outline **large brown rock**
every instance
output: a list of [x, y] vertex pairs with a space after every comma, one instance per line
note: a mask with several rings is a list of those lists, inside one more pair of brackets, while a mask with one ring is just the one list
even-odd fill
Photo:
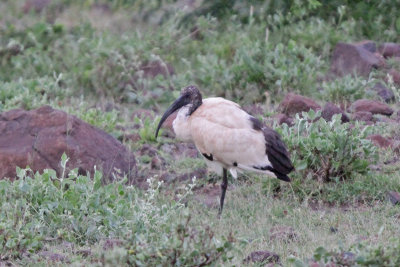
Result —
[[356, 44], [342, 43], [338, 43], [335, 48], [332, 58], [331, 63], [331, 72], [339, 76], [343, 76], [355, 73], [364, 76], [368, 76], [372, 69], [381, 67], [385, 64], [383, 58], [377, 54], [372, 52], [368, 50], [370, 46], [365, 47], [365, 44], [361, 43]]
[[317, 110], [321, 109], [320, 105], [319, 105], [313, 100], [309, 98], [299, 95], [291, 93], [290, 93], [285, 96], [285, 97], [279, 106], [279, 110], [285, 114], [289, 116], [295, 115], [296, 113], [303, 112], [303, 111], [308, 112], [310, 109]]
[[379, 101], [373, 100], [363, 99], [362, 99], [355, 101], [349, 108], [355, 112], [364, 111], [370, 112], [373, 114], [380, 114], [390, 116], [394, 112], [392, 108], [386, 104]]
[[56, 170], [57, 174], [61, 174], [60, 160], [64, 151], [70, 159], [67, 164], [68, 169], [78, 168], [79, 173], [84, 174], [89, 170], [92, 174], [95, 167], [103, 172], [104, 182], [113, 181], [114, 175], [127, 174], [129, 183], [133, 183], [136, 175], [136, 162], [133, 154], [119, 142], [108, 134], [63, 111], [53, 109], [49, 106], [44, 106], [35, 110], [27, 111], [20, 109], [15, 109], [0, 114], [0, 179], [6, 177], [12, 179], [16, 178], [16, 166], [23, 168], [28, 166], [35, 172], [50, 168]]

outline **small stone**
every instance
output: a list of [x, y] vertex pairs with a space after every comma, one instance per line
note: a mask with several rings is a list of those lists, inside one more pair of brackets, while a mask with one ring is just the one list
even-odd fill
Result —
[[400, 44], [394, 43], [384, 43], [380, 46], [379, 47], [379, 52], [386, 58], [400, 56]]
[[352, 114], [352, 120], [368, 122], [373, 122], [373, 114], [371, 112], [365, 111], [359, 111]]
[[317, 110], [321, 109], [321, 106], [315, 102], [315, 101], [310, 98], [295, 94], [291, 93], [288, 93], [280, 104], [278, 109], [285, 114], [289, 116], [295, 115], [297, 113], [304, 112], [302, 111], [308, 112], [310, 109]]
[[66, 256], [63, 255], [58, 253], [54, 253], [50, 251], [41, 251], [39, 254], [41, 257], [46, 258], [49, 260], [59, 262], [66, 262], [67, 259]]
[[79, 255], [81, 255], [85, 257], [87, 257], [91, 255], [91, 250], [89, 249], [82, 249], [75, 252], [75, 253]]
[[109, 239], [105, 240], [105, 241], [103, 245], [103, 250], [111, 250], [115, 247], [119, 247], [123, 246], [124, 242], [123, 240], [115, 239]]
[[297, 235], [292, 227], [282, 226], [275, 226], [270, 229], [270, 239], [273, 240], [281, 240], [285, 242], [290, 242], [296, 239], [297, 237]]
[[366, 138], [370, 140], [375, 144], [373, 145], [375, 145], [381, 148], [385, 148], [392, 147], [393, 145], [393, 141], [378, 134], [373, 134], [375, 135], [370, 135]]
[[342, 123], [349, 122], [349, 119], [347, 115], [338, 107], [332, 103], [328, 103], [330, 102], [326, 103], [322, 110], [321, 115], [326, 121], [331, 121], [332, 117], [336, 114], [340, 114], [342, 115], [341, 118]]
[[350, 110], [355, 111], [353, 112], [366, 111], [370, 112], [373, 114], [380, 114], [390, 116], [394, 112], [392, 108], [386, 104], [379, 101], [373, 100], [363, 99], [361, 99], [356, 101], [350, 106]]
[[[398, 85], [400, 85], [400, 72], [394, 69], [390, 69], [388, 72], [388, 75], [390, 75], [392, 80], [394, 81], [392, 82]], [[389, 79], [387, 76], [386, 79], [387, 83], [389, 80]]]
[[395, 101], [395, 96], [392, 90], [388, 89], [385, 85], [379, 82], [380, 83], [375, 84], [375, 85], [372, 89], [377, 92], [378, 95], [387, 103], [389, 103]]
[[335, 227], [331, 226], [330, 228], [330, 232], [333, 233], [337, 233], [338, 231], [339, 230]]
[[395, 191], [389, 191], [387, 194], [387, 196], [390, 202], [394, 205], [399, 205], [400, 203], [400, 193]]
[[280, 261], [280, 256], [277, 254], [273, 252], [267, 251], [253, 251], [244, 261], [244, 263], [248, 264], [249, 263], [279, 263]]
[[154, 156], [151, 161], [151, 169], [154, 169], [159, 170], [161, 167], [161, 160], [157, 157], [159, 156]]
[[294, 125], [294, 121], [293, 118], [290, 117], [283, 113], [278, 113], [280, 114], [276, 114], [271, 117], [272, 120], [277, 122], [280, 126], [281, 125], [285, 123], [289, 126], [293, 126]]
[[342, 264], [345, 266], [353, 266], [355, 263], [356, 255], [354, 253], [350, 252], [342, 252], [340, 255], [340, 259]]

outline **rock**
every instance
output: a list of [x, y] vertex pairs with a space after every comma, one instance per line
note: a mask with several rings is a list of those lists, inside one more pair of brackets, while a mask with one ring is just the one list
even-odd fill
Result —
[[54, 253], [50, 251], [42, 251], [38, 253], [40, 256], [47, 259], [51, 261], [64, 262], [68, 262], [66, 256], [63, 255], [58, 253]]
[[[400, 72], [398, 72], [398, 71], [394, 69], [390, 69], [387, 74], [390, 75], [393, 82], [394, 83], [398, 85], [400, 85]], [[389, 78], [387, 77], [386, 76], [386, 81], [389, 82]]]
[[253, 105], [249, 105], [242, 107], [242, 109], [251, 115], [255, 117], [259, 116], [263, 116], [264, 115], [264, 111], [262, 107], [262, 106], [255, 104], [251, 104]]
[[322, 117], [327, 121], [331, 121], [333, 115], [337, 114], [341, 114], [341, 119], [342, 123], [350, 122], [349, 121], [349, 119], [347, 115], [338, 107], [332, 103], [328, 102], [327, 102], [323, 108], [321, 114]]
[[75, 254], [80, 255], [82, 255], [84, 257], [90, 257], [88, 256], [92, 255], [92, 253], [90, 249], [82, 249], [77, 251], [76, 250]]
[[321, 107], [313, 100], [309, 98], [299, 95], [291, 93], [288, 93], [280, 104], [278, 109], [285, 114], [289, 116], [295, 115], [296, 113], [303, 112], [303, 111], [307, 112], [311, 109], [315, 110], [319, 110]]
[[343, 252], [338, 255], [339, 260], [340, 258], [340, 263], [344, 265], [343, 266], [355, 266], [356, 254], [346, 251], [348, 252]]
[[175, 71], [171, 64], [167, 63], [157, 60], [153, 61], [147, 62], [141, 65], [140, 70], [143, 71], [143, 77], [148, 78], [154, 78], [159, 75], [161, 75], [165, 77], [167, 77], [171, 76], [175, 74]]
[[290, 117], [285, 114], [281, 113], [277, 114], [276, 114], [271, 117], [272, 120], [277, 122], [279, 125], [283, 125], [281, 124], [285, 123], [289, 126], [293, 126], [294, 125], [294, 121], [293, 118]]
[[400, 193], [395, 191], [389, 191], [387, 194], [388, 200], [394, 205], [399, 205], [400, 203]]
[[370, 40], [365, 40], [363, 41], [362, 41], [354, 43], [355, 46], [360, 47], [372, 53], [378, 52], [377, 51], [377, 47], [375, 42]]
[[34, 172], [46, 169], [53, 169], [61, 176], [62, 170], [60, 165], [61, 155], [65, 152], [69, 158], [67, 165], [68, 170], [78, 168], [79, 174], [86, 174], [87, 171], [94, 172], [94, 165], [104, 173], [103, 180], [105, 182], [114, 180], [114, 175], [127, 174], [129, 183], [133, 182], [136, 175], [136, 162], [133, 154], [112, 136], [63, 111], [53, 109], [49, 106], [44, 106], [35, 110], [27, 111], [20, 109], [15, 109], [0, 114], [0, 178], [7, 177], [12, 179], [16, 178], [16, 166], [23, 168], [29, 166]]
[[125, 134], [125, 133], [119, 137], [118, 140], [122, 142], [123, 141], [127, 141], [136, 142], [140, 140], [141, 140], [141, 139], [140, 135], [136, 133], [132, 134]]
[[362, 45], [343, 43], [338, 43], [335, 48], [332, 58], [331, 63], [331, 72], [339, 76], [343, 76], [355, 73], [359, 75], [367, 77], [373, 68], [378, 68], [384, 66], [384, 61], [380, 57], [364, 48], [364, 46]]
[[152, 146], [148, 144], [143, 144], [139, 151], [139, 155], [142, 156], [146, 155], [150, 157], [153, 157], [157, 155], [158, 154], [157, 149]]
[[400, 123], [395, 119], [391, 119], [393, 118], [382, 115], [378, 115], [380, 116], [376, 116], [375, 118], [377, 122], [382, 122], [388, 124], [396, 124]]
[[297, 238], [297, 234], [295, 232], [293, 228], [285, 226], [275, 226], [270, 229], [270, 239], [273, 240], [281, 240], [285, 242], [289, 242], [294, 240]]
[[28, 13], [32, 10], [35, 10], [35, 12], [39, 13], [48, 6], [51, 2], [51, 0], [26, 0], [22, 8], [22, 9], [24, 13]]
[[[220, 185], [218, 184], [206, 184], [205, 186], [198, 190], [197, 189], [195, 194], [194, 199], [203, 204], [209, 208], [218, 208], [219, 206], [219, 202], [221, 191]], [[229, 191], [229, 186], [228, 189]]]
[[389, 148], [393, 149], [394, 152], [399, 152], [400, 148], [399, 143], [392, 139], [386, 138], [378, 134], [373, 134], [375, 135], [370, 135], [366, 138], [373, 142], [373, 144], [381, 148]]
[[352, 114], [352, 120], [368, 122], [372, 122], [374, 121], [373, 114], [371, 112], [367, 111], [359, 111]]
[[198, 180], [199, 179], [203, 178], [207, 176], [207, 169], [205, 168], [198, 168], [193, 171], [188, 173], [186, 173], [182, 174], [176, 178], [176, 181], [180, 182], [187, 181], [191, 181], [195, 176]]
[[376, 83], [372, 89], [377, 92], [377, 93], [382, 99], [382, 100], [386, 102], [387, 103], [396, 101], [395, 100], [395, 96], [392, 90], [388, 89], [385, 85], [379, 82], [377, 83]]
[[394, 57], [400, 57], [400, 44], [394, 43], [383, 43], [383, 44], [379, 46], [379, 51], [385, 58]]
[[379, 101], [373, 100], [364, 99], [361, 99], [356, 101], [350, 106], [350, 108], [353, 112], [366, 111], [373, 113], [371, 114], [380, 114], [390, 116], [394, 112], [392, 108], [391, 108], [386, 104]]
[[378, 134], [368, 135], [367, 139], [371, 140], [375, 145], [382, 148], [386, 148], [392, 146], [393, 142], [387, 138], [384, 137]]
[[154, 169], [159, 170], [161, 168], [162, 162], [159, 158], [160, 157], [154, 156], [151, 161], [151, 169]]
[[268, 251], [264, 250], [266, 251], [257, 251], [251, 252], [251, 253], [245, 260], [244, 258], [244, 263], [248, 264], [251, 263], [279, 263], [280, 261], [280, 256], [277, 254], [273, 252]]
[[115, 247], [120, 247], [124, 245], [124, 241], [119, 239], [107, 239], [103, 244], [103, 250], [111, 250]]
[[198, 153], [197, 149], [193, 143], [166, 143], [161, 146], [161, 150], [166, 153], [171, 155], [176, 160], [177, 160], [188, 157], [192, 158], [196, 158], [198, 157]]

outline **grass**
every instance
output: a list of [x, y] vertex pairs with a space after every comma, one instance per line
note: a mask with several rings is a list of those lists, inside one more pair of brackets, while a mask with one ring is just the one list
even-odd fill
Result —
[[[72, 173], [58, 178], [52, 169], [38, 175], [23, 169], [19, 169], [19, 181], [0, 180], [0, 264], [37, 265], [191, 265], [240, 266], [250, 253], [257, 250], [268, 250], [280, 254], [282, 266], [308, 266], [308, 260], [338, 262], [340, 252], [353, 252], [361, 265], [395, 266], [399, 249], [399, 206], [392, 205], [386, 198], [388, 190], [400, 191], [398, 151], [371, 147], [362, 124], [355, 131], [337, 122], [332, 123], [296, 121], [298, 128], [277, 127], [287, 143], [297, 168], [291, 184], [249, 173], [241, 174], [238, 180], [230, 180], [222, 219], [217, 219], [218, 194], [205, 195], [216, 205], [207, 206], [197, 199], [204, 189], [220, 183], [220, 178], [213, 174], [198, 177], [194, 185], [189, 181], [177, 181], [181, 175], [206, 168], [202, 158], [190, 158], [167, 151], [179, 141], [166, 137], [166, 131], [155, 141], [154, 133], [160, 115], [186, 85], [197, 84], [205, 97], [222, 96], [244, 105], [258, 104], [266, 115], [274, 115], [277, 105], [289, 91], [311, 97], [323, 104], [328, 101], [345, 106], [360, 98], [379, 99], [375, 92], [366, 89], [379, 82], [387, 85], [399, 100], [400, 87], [385, 75], [384, 70], [375, 70], [368, 78], [348, 76], [333, 80], [325, 79], [335, 43], [370, 39], [378, 42], [399, 42], [400, 23], [395, 15], [382, 16], [376, 12], [377, 6], [387, 14], [393, 14], [399, 7], [391, 1], [372, 2], [324, 1], [252, 1], [253, 5], [237, 2], [232, 8], [213, 10], [213, 5], [224, 1], [206, 1], [197, 9], [182, 10], [179, 1], [91, 1], [55, 0], [41, 12], [23, 12], [24, 0], [0, 2], [0, 112], [16, 108], [32, 109], [45, 105], [64, 110], [122, 140], [137, 156], [139, 176], [152, 179], [148, 191], [125, 186], [123, 180], [100, 187], [101, 173], [83, 176]], [[382, 122], [372, 127], [371, 132], [399, 140], [398, 125]], [[321, 158], [333, 163], [346, 162], [345, 171], [333, 167], [328, 182], [321, 178]], [[280, 227], [293, 227], [294, 238], [271, 238], [272, 232]], [[155, 76], [147, 73], [143, 67], [157, 61], [165, 73]], [[162, 159], [158, 169], [152, 169], [153, 155], [141, 150], [146, 144]], [[145, 118], [135, 116], [143, 108], [155, 117]], [[158, 184], [158, 178], [169, 173], [170, 184]], [[400, 71], [398, 61], [390, 59], [387, 66]], [[138, 141], [129, 140], [128, 135], [138, 135]], [[393, 110], [399, 110], [399, 103], [391, 103]], [[351, 140], [351, 146], [346, 147], [346, 140]], [[164, 71], [171, 64], [173, 71]]]

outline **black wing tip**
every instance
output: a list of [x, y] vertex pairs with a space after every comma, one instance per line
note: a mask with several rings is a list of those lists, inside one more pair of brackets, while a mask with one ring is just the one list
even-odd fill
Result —
[[291, 179], [285, 174], [279, 172], [271, 166], [268, 165], [263, 167], [253, 166], [254, 169], [261, 170], [266, 170], [272, 172], [276, 177], [277, 178], [283, 181], [287, 182], [291, 182]]
[[291, 182], [291, 180], [287, 175], [278, 173], [274, 173], [278, 179], [286, 182]]

